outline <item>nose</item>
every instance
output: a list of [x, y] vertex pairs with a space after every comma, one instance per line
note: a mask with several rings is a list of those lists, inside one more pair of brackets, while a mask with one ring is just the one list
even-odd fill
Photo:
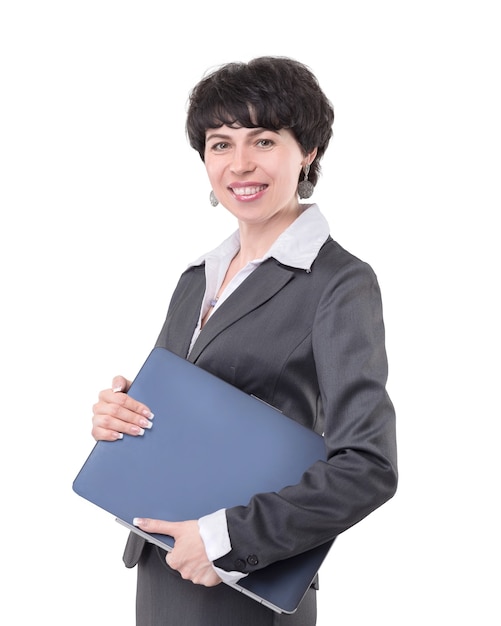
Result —
[[232, 172], [235, 174], [241, 175], [252, 171], [256, 168], [252, 158], [251, 151], [247, 146], [235, 146], [232, 157], [231, 168]]

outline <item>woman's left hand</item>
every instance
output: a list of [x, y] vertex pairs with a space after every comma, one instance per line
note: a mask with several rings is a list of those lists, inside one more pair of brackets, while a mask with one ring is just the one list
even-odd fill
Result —
[[174, 537], [174, 548], [166, 556], [166, 561], [169, 566], [179, 572], [183, 578], [197, 584], [203, 585], [208, 587], [215, 586], [221, 582], [206, 554], [205, 547], [199, 531], [198, 522], [194, 520], [178, 522], [171, 522], [153, 519], [141, 518], [134, 518], [134, 525], [146, 532], [164, 534]]

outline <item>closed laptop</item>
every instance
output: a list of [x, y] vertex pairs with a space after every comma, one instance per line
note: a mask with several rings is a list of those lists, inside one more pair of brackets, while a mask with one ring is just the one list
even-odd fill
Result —
[[[167, 550], [172, 549], [174, 540], [169, 536], [145, 533], [132, 525], [133, 517], [146, 517], [174, 521], [197, 519], [222, 508], [243, 505], [256, 493], [275, 491], [299, 482], [304, 471], [319, 459], [325, 460], [325, 448], [323, 438], [262, 401], [247, 394], [199, 367], [163, 348], [153, 349], [132, 384], [128, 394], [149, 406], [155, 415], [153, 428], [139, 437], [126, 436], [115, 442], [98, 441], [72, 484], [76, 493], [116, 517], [118, 521], [153, 543]], [[293, 613], [313, 581], [332, 543], [328, 543], [315, 549], [256, 571], [231, 586], [278, 612]]]

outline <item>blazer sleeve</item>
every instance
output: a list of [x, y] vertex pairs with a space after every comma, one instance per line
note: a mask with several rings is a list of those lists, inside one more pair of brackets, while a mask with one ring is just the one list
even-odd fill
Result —
[[324, 422], [324, 435], [327, 451], [327, 461], [316, 462], [303, 476], [299, 484], [285, 488], [279, 492], [258, 494], [247, 505], [228, 509], [226, 513], [232, 548], [230, 552], [214, 562], [216, 566], [229, 571], [251, 572], [329, 541], [362, 519], [393, 496], [397, 486], [395, 411], [386, 390], [387, 362], [380, 290], [375, 274], [367, 264], [359, 262], [348, 264], [327, 281], [317, 306], [312, 325], [311, 344], [316, 371], [310, 374], [317, 377]]

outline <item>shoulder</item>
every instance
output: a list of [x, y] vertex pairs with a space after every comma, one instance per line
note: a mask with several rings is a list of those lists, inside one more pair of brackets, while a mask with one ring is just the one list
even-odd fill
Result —
[[329, 236], [320, 250], [318, 255], [312, 267], [312, 274], [316, 274], [325, 279], [329, 279], [342, 274], [354, 274], [369, 277], [375, 280], [375, 274], [370, 264], [355, 255], [342, 246], [330, 236]]
[[182, 273], [175, 288], [171, 298], [171, 305], [181, 299], [185, 297], [187, 293], [191, 292], [198, 287], [201, 289], [205, 286], [205, 266], [203, 263], [202, 265], [190, 266]]

